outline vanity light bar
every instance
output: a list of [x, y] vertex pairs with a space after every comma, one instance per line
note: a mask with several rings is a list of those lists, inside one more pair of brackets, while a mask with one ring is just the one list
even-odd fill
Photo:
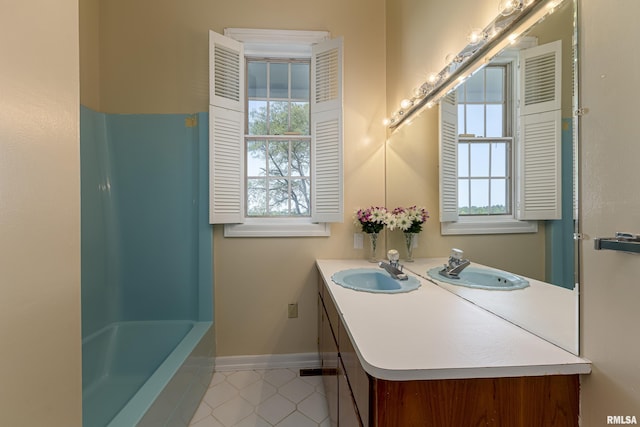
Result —
[[[518, 29], [526, 29], [549, 13], [564, 0], [503, 0], [500, 4], [500, 14], [486, 27], [482, 30], [474, 30], [468, 36], [469, 44], [461, 51], [457, 55], [446, 58], [447, 65], [438, 73], [430, 73], [425, 82], [413, 91], [412, 96], [401, 101], [400, 108], [389, 118], [384, 119], [383, 125], [395, 130], [410, 117], [425, 108], [431, 108], [445, 95], [483, 65], [488, 62], [506, 46], [515, 42], [518, 36]], [[483, 57], [484, 61], [473, 61]]]

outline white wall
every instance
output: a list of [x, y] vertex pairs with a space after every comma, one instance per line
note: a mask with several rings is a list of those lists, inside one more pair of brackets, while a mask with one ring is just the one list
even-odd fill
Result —
[[582, 106], [589, 109], [582, 121], [581, 138], [581, 168], [583, 231], [587, 238], [583, 243], [582, 272], [582, 319], [581, 326], [583, 355], [593, 361], [593, 373], [582, 380], [582, 427], [606, 426], [608, 415], [635, 415], [640, 423], [640, 340], [637, 335], [640, 324], [640, 256], [608, 251], [594, 251], [592, 238], [611, 236], [617, 231], [640, 233], [640, 200], [638, 166], [640, 147], [638, 140], [638, 98], [640, 94], [640, 55], [637, 44], [637, 20], [640, 15], [640, 3], [636, 0], [581, 0], [582, 16], [580, 28], [581, 46], [581, 77]]
[[0, 2], [0, 307], [0, 426], [17, 426], [73, 427], [81, 425], [80, 259], [79, 150], [78, 3], [73, 1], [23, 0]]

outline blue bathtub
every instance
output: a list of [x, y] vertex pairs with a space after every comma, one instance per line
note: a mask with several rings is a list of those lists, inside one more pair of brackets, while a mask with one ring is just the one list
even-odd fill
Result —
[[134, 321], [113, 323], [83, 339], [83, 427], [187, 426], [209, 384], [213, 371], [213, 356], [214, 340], [212, 322], [174, 321]]

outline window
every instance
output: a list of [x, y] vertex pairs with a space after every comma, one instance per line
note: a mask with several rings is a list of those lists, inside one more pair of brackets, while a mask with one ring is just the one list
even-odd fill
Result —
[[328, 223], [343, 221], [342, 156], [342, 39], [326, 40], [328, 33], [320, 32], [231, 29], [224, 32], [228, 37], [210, 32], [210, 223], [225, 223], [225, 236], [325, 236], [329, 234]]
[[251, 59], [247, 58], [247, 134], [245, 138], [246, 168], [247, 181], [246, 186], [246, 217], [309, 217], [311, 213], [310, 173], [311, 146], [309, 100], [310, 96], [310, 60], [289, 60]]
[[443, 234], [476, 234], [533, 232], [537, 230], [537, 223], [531, 220], [556, 219], [561, 216], [560, 173], [560, 42], [555, 42], [506, 55], [475, 73], [463, 84], [444, 98], [440, 104], [440, 214]]
[[512, 145], [511, 124], [512, 120], [510, 96], [511, 90], [511, 64], [489, 66], [477, 72], [457, 89], [458, 123], [459, 136], [458, 141], [458, 215], [511, 215], [511, 183]]

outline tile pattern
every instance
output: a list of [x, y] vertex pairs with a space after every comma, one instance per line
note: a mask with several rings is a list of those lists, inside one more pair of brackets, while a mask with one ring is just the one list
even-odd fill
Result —
[[300, 377], [297, 369], [268, 369], [221, 372], [214, 373], [209, 388], [191, 421], [190, 427], [329, 427], [328, 410], [321, 376]]

